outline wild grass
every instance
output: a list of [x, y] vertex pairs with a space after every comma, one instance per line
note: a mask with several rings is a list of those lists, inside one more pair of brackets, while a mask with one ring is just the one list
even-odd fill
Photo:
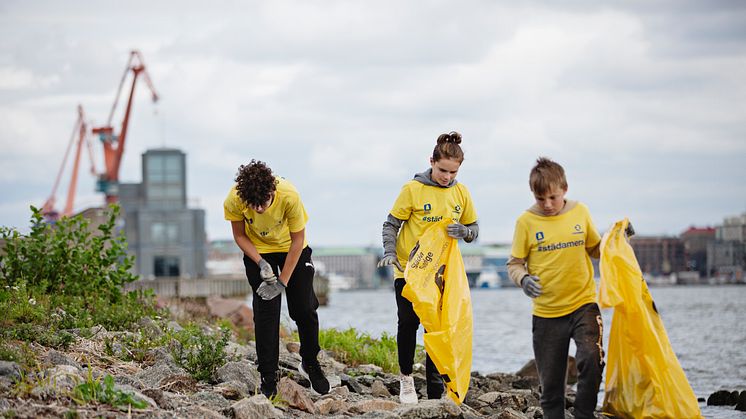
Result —
[[[355, 366], [363, 364], [373, 364], [378, 366], [388, 373], [399, 373], [396, 337], [384, 332], [380, 338], [374, 338], [365, 332], [360, 332], [353, 328], [349, 328], [345, 330], [329, 329], [320, 330], [319, 337], [320, 346], [335, 353], [337, 360], [351, 366]], [[416, 361], [420, 362], [424, 359], [423, 348], [418, 346]]]

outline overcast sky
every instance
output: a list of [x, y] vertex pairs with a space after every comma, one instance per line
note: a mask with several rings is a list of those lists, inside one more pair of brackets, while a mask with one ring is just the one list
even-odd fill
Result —
[[[426, 167], [438, 134], [454, 130], [461, 132], [466, 158], [457, 179], [470, 188], [479, 216], [482, 242], [510, 242], [516, 217], [533, 202], [527, 176], [537, 156], [549, 156], [564, 165], [569, 181], [568, 198], [586, 202], [600, 231], [627, 215], [641, 234], [677, 235], [691, 225], [712, 226], [746, 210], [746, 1], [699, 1], [615, 2], [583, 1], [221, 1], [4, 1], [0, 6], [0, 222], [26, 230], [30, 204], [40, 206], [49, 195], [76, 118], [76, 105], [82, 104], [91, 123], [104, 125], [131, 48], [140, 50], [161, 101], [153, 106], [145, 84], [138, 84], [120, 179], [139, 183], [141, 155], [147, 148], [172, 147], [186, 151], [190, 205], [205, 209], [209, 239], [231, 238], [229, 224], [223, 218], [222, 202], [232, 184], [237, 167], [255, 157], [298, 186], [310, 217], [307, 231], [310, 245], [380, 245], [380, 228], [403, 183]], [[84, 154], [76, 204], [79, 209], [101, 204]], [[65, 203], [67, 175], [57, 194], [60, 208]], [[94, 144], [98, 168], [102, 168], [100, 144]]]

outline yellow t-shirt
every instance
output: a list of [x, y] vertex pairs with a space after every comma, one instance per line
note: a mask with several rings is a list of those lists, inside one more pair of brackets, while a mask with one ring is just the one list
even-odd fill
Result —
[[543, 292], [539, 297], [533, 299], [533, 314], [540, 317], [553, 318], [567, 315], [583, 305], [596, 301], [596, 287], [593, 278], [593, 268], [586, 248], [591, 248], [597, 245], [601, 239], [592, 221], [588, 208], [579, 202], [574, 208], [565, 213], [555, 216], [541, 216], [527, 211], [522, 214], [516, 222], [512, 248], [512, 256], [526, 260], [529, 274], [539, 277]]
[[[444, 219], [448, 219], [463, 224], [470, 224], [477, 221], [477, 215], [468, 189], [460, 183], [448, 188], [426, 185], [416, 180], [411, 180], [403, 186], [390, 212], [396, 218], [404, 221], [397, 238], [397, 257], [401, 265], [405, 266], [412, 249], [425, 230], [433, 224]], [[394, 266], [394, 275], [398, 278], [403, 277], [403, 273]]]
[[[227, 221], [244, 221], [246, 234], [260, 253], [288, 252], [291, 245], [290, 232], [298, 232], [304, 229], [308, 216], [296, 188], [287, 180], [277, 177], [275, 197], [271, 205], [264, 213], [258, 214], [239, 198], [234, 184], [224, 202], [224, 216]], [[304, 238], [303, 248], [307, 247], [307, 242]]]

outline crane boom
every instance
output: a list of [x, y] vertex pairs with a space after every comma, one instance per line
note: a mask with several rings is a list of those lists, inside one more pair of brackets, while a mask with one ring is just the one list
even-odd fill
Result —
[[[42, 207], [42, 212], [45, 218], [49, 221], [56, 221], [60, 216], [68, 216], [72, 215], [77, 185], [78, 173], [81, 152], [83, 143], [87, 143], [90, 151], [90, 144], [87, 140], [87, 126], [82, 106], [78, 105], [78, 116], [69, 142], [54, 184], [51, 194]], [[72, 146], [75, 141], [76, 133], [78, 138], [75, 155], [73, 163], [73, 170], [68, 188], [66, 204], [61, 214], [55, 209], [56, 199], [56, 192], [60, 182]], [[91, 164], [92, 170], [95, 170], [93, 163], [93, 158], [91, 153]]]
[[[106, 203], [113, 203], [118, 201], [118, 191], [119, 171], [126, 141], [129, 123], [133, 102], [135, 89], [138, 77], [142, 74], [151, 93], [153, 102], [157, 102], [159, 98], [147, 72], [141, 53], [136, 50], [132, 50], [125, 71], [120, 83], [106, 126], [93, 128], [92, 133], [98, 134], [104, 148], [104, 172], [99, 177], [96, 190], [104, 192]], [[132, 71], [133, 77], [119, 135], [115, 135], [112, 125], [112, 121], [127, 75]]]

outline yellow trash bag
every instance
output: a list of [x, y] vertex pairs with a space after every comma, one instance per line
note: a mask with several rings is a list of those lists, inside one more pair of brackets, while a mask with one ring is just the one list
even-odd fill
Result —
[[452, 221], [445, 220], [431, 226], [420, 238], [411, 253], [405, 269], [406, 284], [401, 294], [413, 303], [413, 307], [425, 329], [424, 340], [426, 351], [442, 376], [449, 397], [458, 404], [462, 403], [466, 395], [470, 381], [472, 354], [472, 311], [469, 287], [461, 254], [456, 241], [447, 235], [446, 228]]
[[629, 222], [626, 218], [617, 222], [603, 237], [601, 245], [599, 303], [602, 308], [614, 308], [608, 347], [604, 400], [602, 412], [606, 415], [622, 418], [702, 418], [697, 399], [684, 373], [672, 348], [631, 246], [624, 234]]

